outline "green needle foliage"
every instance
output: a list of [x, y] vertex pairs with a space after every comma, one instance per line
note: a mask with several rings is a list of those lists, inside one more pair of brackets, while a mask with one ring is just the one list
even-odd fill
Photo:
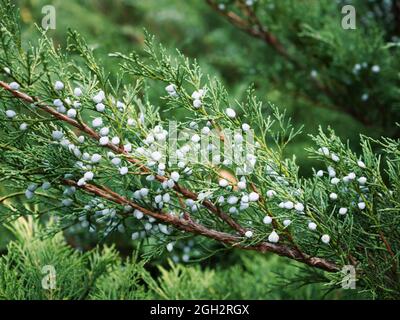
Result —
[[[150, 239], [155, 245], [152, 253], [173, 252], [175, 244], [199, 234], [226, 247], [234, 246], [263, 252], [270, 251], [331, 272], [325, 279], [334, 289], [343, 283], [343, 266], [355, 268], [358, 290], [376, 298], [399, 298], [399, 172], [399, 141], [391, 138], [373, 139], [361, 136], [361, 154], [356, 154], [330, 130], [322, 131], [314, 138], [315, 148], [309, 149], [310, 156], [321, 163], [312, 177], [302, 178], [294, 157], [286, 158], [285, 149], [295, 137], [301, 134], [301, 128], [294, 128], [280, 108], [257, 99], [251, 87], [244, 101], [232, 101], [224, 87], [218, 80], [204, 75], [196, 62], [192, 63], [179, 52], [172, 57], [148, 35], [144, 52], [131, 54], [113, 53], [109, 58], [121, 63], [121, 72], [111, 79], [94, 57], [92, 51], [77, 32], [70, 31], [67, 49], [56, 47], [44, 32], [37, 44], [22, 48], [16, 10], [8, 1], [3, 0], [0, 7], [1, 29], [0, 66], [2, 70], [0, 117], [1, 181], [9, 186], [12, 193], [0, 198], [2, 215], [6, 221], [28, 213], [47, 220], [51, 216], [55, 223], [47, 229], [49, 233], [76, 226], [105, 237], [118, 230], [132, 235], [132, 239]], [[162, 85], [167, 92], [156, 101], [150, 101], [148, 92]], [[168, 116], [169, 110], [183, 110], [187, 116], [182, 120], [173, 123]], [[372, 152], [372, 145], [382, 147], [380, 154]], [[24, 193], [17, 203], [10, 200]], [[27, 201], [34, 207], [22, 206]], [[167, 288], [159, 288], [171, 296]], [[187, 254], [183, 260], [191, 260]], [[176, 131], [178, 138], [172, 139]]]
[[[0, 299], [58, 300], [72, 299], [77, 300], [88, 299], [103, 300], [170, 299], [295, 299], [312, 298], [316, 299], [331, 298], [350, 298], [349, 292], [341, 291], [330, 292], [329, 288], [319, 285], [300, 286], [297, 282], [289, 280], [297, 278], [302, 272], [296, 264], [286, 263], [283, 268], [276, 258], [268, 259], [259, 255], [246, 255], [238, 259], [236, 265], [228, 268], [208, 269], [203, 270], [197, 265], [187, 266], [170, 262], [166, 267], [160, 266], [154, 275], [147, 270], [147, 264], [138, 260], [136, 256], [123, 260], [114, 248], [106, 247], [94, 249], [85, 253], [76, 251], [65, 242], [62, 233], [58, 233], [52, 238], [43, 238], [44, 228], [29, 217], [17, 219], [9, 228], [16, 239], [9, 243], [6, 254], [0, 257]], [[274, 273], [278, 273], [284, 283], [274, 282]], [[53, 282], [52, 288], [48, 286], [50, 275]], [[54, 268], [50, 272], [45, 266]], [[281, 289], [283, 283], [286, 289]]]

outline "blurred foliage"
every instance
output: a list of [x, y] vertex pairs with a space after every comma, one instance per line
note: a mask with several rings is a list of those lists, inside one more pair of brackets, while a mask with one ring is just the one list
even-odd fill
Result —
[[[299, 265], [287, 260], [282, 264], [277, 257], [267, 257], [252, 253], [241, 254], [234, 266], [212, 269], [202, 268], [198, 265], [185, 266], [169, 262], [164, 266], [159, 266], [151, 274], [144, 261], [139, 261], [135, 255], [131, 258], [122, 260], [114, 248], [104, 247], [81, 253], [73, 249], [64, 242], [62, 234], [58, 234], [52, 238], [41, 238], [41, 231], [39, 225], [29, 218], [19, 218], [10, 228], [16, 239], [8, 244], [7, 253], [0, 258], [0, 299], [37, 299], [41, 300], [64, 299], [234, 299], [329, 299], [362, 298], [363, 296], [355, 296], [351, 290], [339, 290], [329, 291], [327, 287], [317, 283], [307, 285], [291, 280], [298, 276], [301, 271]], [[282, 281], [287, 285], [282, 289]]]

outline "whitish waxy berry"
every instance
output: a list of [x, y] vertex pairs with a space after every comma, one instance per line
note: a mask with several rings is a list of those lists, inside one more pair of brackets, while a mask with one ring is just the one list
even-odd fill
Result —
[[380, 71], [380, 66], [377, 65], [373, 65], [371, 69], [373, 73], [379, 73]]
[[361, 185], [365, 185], [366, 181], [367, 183], [367, 178], [365, 177], [360, 177], [358, 180], [359, 184]]
[[9, 85], [10, 89], [13, 90], [19, 90], [20, 86], [17, 82], [11, 82]]
[[202, 128], [201, 133], [206, 135], [210, 133], [210, 128], [206, 126]]
[[323, 147], [317, 150], [322, 154], [326, 156], [329, 156], [330, 153], [328, 148], [327, 147]]
[[34, 195], [34, 192], [30, 191], [31, 190], [26, 190], [25, 193], [25, 197], [28, 199], [32, 199]]
[[160, 195], [156, 195], [158, 196], [155, 196], [154, 200], [156, 204], [158, 204], [162, 202], [162, 196]]
[[158, 161], [161, 160], [162, 156], [162, 154], [160, 152], [156, 151], [154, 152], [152, 152], [151, 157], [154, 161]]
[[118, 137], [114, 137], [111, 139], [111, 143], [115, 145], [119, 145], [120, 143], [120, 138]]
[[162, 198], [163, 202], [165, 203], [169, 203], [171, 198], [169, 194], [167, 193], [165, 193]]
[[263, 223], [266, 224], [271, 224], [272, 222], [272, 218], [269, 216], [265, 216], [263, 219]]
[[326, 234], [324, 234], [323, 236], [322, 234], [321, 240], [323, 243], [328, 244], [330, 241], [330, 236]]
[[53, 105], [58, 108], [59, 108], [63, 106], [63, 104], [62, 100], [58, 99], [56, 99], [53, 101]]
[[225, 187], [229, 185], [229, 182], [225, 179], [220, 179], [219, 182], [219, 186], [221, 187]]
[[67, 199], [63, 199], [62, 201], [62, 205], [67, 207], [72, 205], [73, 204], [73, 200], [68, 198]]
[[249, 201], [254, 202], [258, 201], [259, 199], [259, 194], [255, 192], [251, 192], [249, 195]]
[[109, 139], [106, 135], [105, 137], [101, 137], [99, 140], [100, 145], [101, 145], [103, 146], [108, 144], [109, 143]]
[[86, 184], [86, 180], [83, 178], [82, 178], [78, 180], [77, 185], [80, 186], [84, 186]]
[[236, 207], [232, 207], [230, 208], [229, 209], [229, 213], [233, 214], [237, 213], [237, 208]]
[[51, 185], [48, 181], [47, 181], [43, 182], [43, 183], [41, 187], [43, 190], [47, 190], [50, 189]]
[[348, 209], [343, 207], [339, 209], [339, 214], [344, 215], [347, 213]]
[[296, 211], [303, 212], [304, 210], [304, 205], [301, 203], [296, 203], [294, 207]]
[[16, 112], [13, 110], [6, 110], [6, 116], [9, 118], [14, 118], [16, 116]]
[[100, 103], [96, 104], [96, 110], [99, 112], [104, 112], [105, 109], [105, 105], [103, 103]]
[[366, 205], [365, 202], [359, 202], [358, 204], [358, 208], [361, 210], [365, 209]]
[[249, 230], [245, 232], [245, 236], [248, 238], [251, 238], [253, 236], [253, 232]]
[[201, 138], [200, 137], [198, 134], [194, 134], [191, 139], [192, 142], [197, 143], [199, 142]]
[[318, 178], [319, 177], [321, 177], [325, 174], [324, 173], [322, 170], [318, 170], [316, 174]]
[[76, 109], [80, 109], [81, 107], [81, 103], [77, 101], [76, 100], [73, 104], [73, 107]]
[[310, 222], [308, 225], [308, 228], [313, 231], [316, 230], [317, 226], [314, 222]]
[[128, 126], [134, 126], [135, 124], [135, 120], [131, 118], [128, 118], [127, 122]]
[[90, 171], [86, 172], [84, 175], [84, 179], [88, 181], [93, 180], [94, 176], [94, 173]]
[[74, 95], [78, 97], [80, 97], [82, 95], [82, 91], [81, 88], [78, 87], [74, 89]]
[[59, 107], [57, 107], [57, 111], [60, 113], [65, 113], [67, 110], [65, 106], [63, 105]]
[[204, 94], [205, 93], [203, 89], [199, 89], [201, 90], [195, 91], [193, 92], [191, 96], [193, 100], [201, 99]]
[[174, 182], [178, 182], [178, 181], [180, 177], [179, 173], [175, 171], [171, 173], [171, 178]]
[[96, 153], [92, 155], [91, 160], [92, 163], [97, 163], [101, 161], [102, 157], [100, 154], [96, 154]]
[[234, 196], [229, 196], [227, 200], [228, 204], [233, 205], [235, 205], [238, 201], [239, 200], [238, 197]]
[[167, 244], [166, 248], [168, 252], [171, 252], [172, 251], [174, 247], [174, 244], [175, 243], [171, 242]]
[[268, 190], [266, 194], [268, 198], [274, 198], [272, 197], [276, 196], [277, 193], [273, 190]]
[[142, 219], [144, 215], [142, 211], [135, 209], [133, 215], [134, 213], [134, 215], [138, 220]]
[[128, 172], [128, 168], [126, 167], [121, 167], [119, 170], [120, 174], [122, 175], [126, 175]]
[[270, 235], [268, 237], [268, 241], [272, 243], [277, 243], [279, 240], [279, 235], [274, 231], [272, 231]]
[[21, 123], [20, 127], [18, 128], [22, 131], [26, 131], [28, 127], [27, 123]]
[[245, 132], [250, 130], [250, 126], [246, 123], [243, 123], [242, 126], [242, 130], [245, 131]]
[[294, 205], [292, 201], [287, 201], [285, 202], [284, 203], [284, 208], [289, 209], [293, 209]]
[[244, 190], [242, 189], [246, 189], [246, 182], [244, 181], [239, 181], [237, 185], [239, 189]]
[[234, 118], [236, 117], [236, 113], [234, 109], [230, 108], [227, 108], [226, 111], [227, 116], [230, 118]]
[[101, 128], [99, 132], [100, 136], [106, 136], [108, 135], [110, 131], [108, 127], [105, 127]]
[[58, 140], [62, 139], [64, 135], [63, 132], [56, 130], [52, 132], [52, 137], [54, 140]]
[[117, 101], [116, 105], [119, 110], [122, 111], [126, 108], [126, 106], [123, 102], [119, 101]]
[[[317, 78], [318, 74], [319, 73], [315, 70], [311, 70], [310, 75], [312, 78]], [[253, 1], [250, 2], [253, 3]]]
[[27, 190], [32, 191], [30, 192], [34, 192], [38, 187], [39, 186], [35, 183], [31, 183], [27, 188]]
[[357, 165], [361, 168], [366, 168], [366, 166], [364, 162], [360, 160], [358, 162], [357, 160]]
[[336, 178], [332, 178], [331, 180], [331, 184], [337, 185], [340, 181], [340, 179]]
[[133, 234], [132, 232], [131, 239], [133, 240], [137, 240], [140, 236], [139, 232], [134, 232]]
[[199, 99], [195, 99], [193, 102], [193, 107], [197, 109], [201, 107], [202, 103], [203, 102]]
[[357, 177], [356, 176], [354, 172], [352, 172], [348, 174], [348, 178], [351, 180], [353, 180]]
[[74, 109], [69, 109], [67, 112], [67, 116], [70, 118], [75, 118], [77, 114], [77, 111]]
[[338, 196], [336, 193], [330, 193], [329, 198], [332, 200], [337, 200]]
[[121, 161], [121, 159], [117, 157], [114, 157], [111, 161], [112, 164], [116, 166], [120, 165]]
[[90, 156], [89, 153], [85, 152], [82, 154], [82, 159], [86, 161], [89, 161], [90, 160]]
[[128, 153], [130, 153], [132, 150], [132, 144], [130, 143], [128, 143], [124, 145], [124, 151]]
[[362, 93], [361, 100], [363, 101], [367, 101], [369, 98], [369, 94], [368, 93], [364, 93], [363, 95]]
[[169, 84], [169, 85], [165, 87], [165, 90], [169, 93], [175, 92], [176, 91], [175, 86], [174, 84]]
[[96, 128], [97, 127], [99, 127], [103, 125], [103, 121], [102, 118], [94, 118], [96, 119], [92, 120], [92, 126]]
[[60, 81], [56, 81], [54, 85], [54, 89], [58, 91], [62, 90], [64, 88], [64, 84]]
[[146, 197], [148, 195], [149, 191], [150, 190], [146, 188], [142, 188], [138, 191], [140, 191], [140, 195], [143, 197]]
[[286, 227], [290, 225], [291, 224], [291, 220], [290, 219], [286, 219], [283, 221], [283, 225]]
[[99, 91], [92, 99], [95, 104], [100, 103], [104, 100], [105, 96], [104, 92], [103, 91]]
[[336, 154], [332, 154], [331, 157], [331, 159], [335, 162], [336, 162], [340, 161], [340, 159]]

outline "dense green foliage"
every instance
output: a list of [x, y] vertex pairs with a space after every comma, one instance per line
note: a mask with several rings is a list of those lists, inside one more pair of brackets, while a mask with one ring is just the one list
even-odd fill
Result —
[[[40, 21], [40, 1], [20, 1], [21, 15], [2, 0], [0, 66], [4, 72], [0, 80], [20, 85], [20, 91], [38, 99], [34, 104], [12, 97], [14, 89], [1, 90], [0, 147], [1, 173], [0, 212], [5, 222], [22, 215], [32, 215], [38, 219], [55, 221], [46, 229], [47, 239], [31, 250], [45, 257], [60, 254], [59, 263], [72, 258], [71, 270], [61, 264], [62, 291], [43, 292], [41, 288], [25, 293], [17, 287], [28, 280], [38, 285], [38, 268], [22, 277], [27, 260], [19, 254], [28, 241], [11, 242], [3, 261], [2, 297], [7, 298], [130, 298], [274, 298], [323, 297], [320, 286], [300, 291], [270, 290], [271, 280], [259, 270], [282, 269], [282, 259], [240, 254], [229, 258], [236, 266], [226, 268], [218, 257], [220, 250], [233, 244], [246, 247], [269, 246], [279, 233], [279, 248], [324, 259], [338, 267], [353, 265], [357, 270], [357, 290], [368, 297], [397, 298], [399, 290], [399, 175], [400, 169], [398, 131], [398, 54], [394, 16], [369, 15], [359, 23], [359, 29], [350, 31], [340, 28], [340, 4], [330, 1], [296, 3], [289, 1], [258, 1], [246, 8], [243, 1], [227, 1], [215, 11], [233, 12], [246, 22], [255, 23], [258, 32], [273, 32], [288, 52], [277, 54], [274, 46], [237, 30], [219, 18], [205, 2], [179, 4], [180, 10], [173, 9], [174, 1], [110, 2], [98, 8], [92, 1], [57, 3], [58, 29], [44, 33], [32, 27], [32, 21]], [[240, 164], [227, 162], [214, 166], [211, 162], [182, 158], [183, 166], [151, 160], [154, 150], [165, 151], [165, 138], [153, 138], [168, 128], [169, 120], [178, 120], [178, 130], [201, 128], [237, 130], [248, 124], [256, 132], [255, 151], [243, 163], [253, 171], [241, 179], [245, 187], [238, 190]], [[164, 261], [165, 269], [159, 267], [153, 280], [146, 268], [157, 260], [143, 262], [142, 257], [122, 262], [113, 248], [79, 254], [63, 245], [60, 228], [74, 245], [86, 249], [98, 241], [113, 242], [119, 230], [118, 242], [129, 254], [133, 246], [145, 253], [144, 257]], [[329, 289], [340, 287], [343, 276], [339, 271], [329, 274], [306, 268], [291, 278], [289, 269], [282, 277], [286, 282], [326, 282]], [[128, 152], [122, 155], [109, 142], [99, 147], [99, 138], [89, 130], [99, 118]], [[151, 176], [168, 177], [177, 171], [180, 175], [179, 185], [195, 193], [194, 199], [183, 193], [186, 206], [182, 204], [180, 190], [145, 178]], [[166, 251], [176, 261], [203, 260], [214, 254], [215, 269], [165, 264]], [[78, 125], [56, 119], [42, 110], [43, 104], [54, 105], [61, 114], [59, 103], [67, 105]], [[169, 227], [165, 216], [185, 217], [185, 210], [194, 217], [193, 228], [182, 232]], [[232, 225], [210, 213], [210, 207], [227, 212], [243, 229], [232, 230]], [[87, 192], [94, 174], [93, 186], [117, 192], [123, 199], [112, 196], [107, 198]], [[357, 2], [357, 14], [379, 10], [363, 2]], [[106, 111], [98, 111], [93, 102], [102, 90]], [[139, 27], [145, 26], [167, 45], [162, 47]], [[230, 188], [221, 187], [222, 172], [228, 172]], [[240, 207], [219, 200], [241, 198]], [[200, 108], [192, 95], [203, 89]], [[70, 13], [89, 17], [71, 23]], [[200, 231], [200, 227], [219, 232], [217, 237]], [[8, 270], [14, 264], [20, 264], [20, 272], [14, 273]], [[194, 237], [198, 232], [220, 242]], [[236, 277], [244, 279], [234, 288], [230, 285]], [[144, 173], [132, 157], [148, 167]], [[91, 159], [97, 153], [103, 157], [100, 163]], [[75, 87], [82, 88], [83, 94], [76, 98]], [[145, 186], [149, 196], [137, 196]], [[30, 27], [19, 29], [20, 18]], [[296, 259], [309, 264], [309, 259], [298, 255]], [[155, 6], [161, 8], [157, 16], [152, 15]], [[313, 139], [316, 147], [305, 151]], [[273, 223], [265, 222], [265, 216], [271, 216]], [[83, 289], [76, 286], [82, 281], [87, 284]], [[343, 292], [328, 297], [343, 298]], [[82, 179], [89, 172], [93, 174], [89, 180]], [[150, 154], [139, 151], [149, 146]], [[196, 63], [185, 56], [199, 58]], [[52, 189], [42, 188], [48, 181]], [[232, 240], [222, 240], [228, 233]], [[185, 149], [184, 140], [177, 145]], [[62, 273], [75, 275], [68, 279]], [[67, 31], [67, 26], [80, 31]], [[375, 138], [383, 133], [388, 138]], [[64, 87], [57, 90], [57, 81]]]
[[[266, 299], [349, 298], [349, 292], [341, 291], [329, 292], [329, 288], [322, 285], [314, 285], [302, 286], [297, 277], [301, 272], [298, 265], [288, 262], [284, 265], [280, 264], [275, 257], [268, 259], [259, 255], [243, 255], [232, 267], [202, 270], [198, 265], [185, 266], [168, 263], [168, 269], [160, 266], [150, 274], [145, 264], [135, 256], [124, 261], [119, 257], [115, 249], [106, 247], [83, 253], [77, 252], [65, 243], [62, 233], [50, 238], [42, 238], [43, 230], [30, 219], [18, 219], [10, 229], [17, 239], [9, 243], [7, 249], [8, 253], [0, 258], [0, 299], [199, 299]], [[50, 265], [54, 267], [54, 288], [43, 289], [42, 283], [48, 283], [46, 278], [50, 273], [42, 268]]]

